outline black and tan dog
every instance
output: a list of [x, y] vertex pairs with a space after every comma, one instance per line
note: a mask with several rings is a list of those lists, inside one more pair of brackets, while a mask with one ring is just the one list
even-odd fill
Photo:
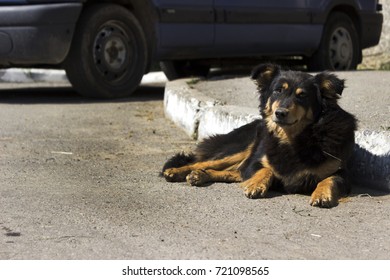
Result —
[[212, 182], [240, 182], [248, 198], [264, 198], [270, 188], [281, 187], [289, 193], [311, 193], [310, 205], [322, 207], [332, 207], [338, 205], [338, 199], [349, 192], [348, 176], [346, 168], [347, 161], [353, 150], [356, 122], [355, 117], [344, 110], [336, 103], [344, 88], [344, 82], [331, 73], [325, 72], [313, 76], [302, 72], [281, 70], [279, 66], [270, 64], [263, 64], [256, 67], [251, 76], [257, 85], [260, 98], [260, 110], [262, 118], [234, 130], [227, 134], [213, 136], [202, 141], [193, 154], [186, 155], [182, 153], [176, 155], [166, 162], [163, 168], [163, 175], [167, 181], [174, 182], [187, 181], [190, 185], [198, 186]]

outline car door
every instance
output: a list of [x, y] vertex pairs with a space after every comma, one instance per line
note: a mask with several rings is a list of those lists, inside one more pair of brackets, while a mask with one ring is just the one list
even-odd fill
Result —
[[176, 58], [181, 54], [186, 57], [196, 56], [203, 50], [212, 46], [214, 42], [214, 13], [213, 4], [214, 0], [153, 0], [157, 8], [159, 17], [159, 24], [158, 28], [159, 36], [159, 49], [163, 52], [165, 57], [171, 53], [175, 53]]
[[232, 55], [233, 52], [246, 52], [246, 54], [260, 55], [289, 54], [307, 54], [311, 53], [318, 43], [321, 33], [321, 25], [317, 25], [311, 24], [311, 15], [307, 0], [281, 0], [277, 1], [261, 0], [215, 0], [216, 17], [217, 21], [215, 29], [216, 31], [216, 45], [221, 51], [225, 50], [225, 55]]

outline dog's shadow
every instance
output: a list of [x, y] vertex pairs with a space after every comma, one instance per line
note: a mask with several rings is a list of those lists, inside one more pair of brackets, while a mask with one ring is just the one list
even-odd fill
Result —
[[[350, 196], [360, 196], [364, 195], [371, 196], [381, 196], [390, 194], [390, 154], [376, 155], [356, 144], [355, 145], [353, 155], [348, 163], [348, 168], [350, 172], [350, 177], [352, 185]], [[267, 194], [267, 198], [272, 198], [282, 196], [287, 194], [282, 186], [274, 186]], [[204, 188], [213, 184], [213, 183], [204, 184]]]
[[389, 153], [382, 155], [376, 155], [356, 144], [355, 145], [354, 151], [353, 155], [348, 163], [348, 169], [349, 169], [353, 186], [351, 195], [357, 195], [366, 194], [372, 196], [378, 196], [390, 194], [390, 155]]

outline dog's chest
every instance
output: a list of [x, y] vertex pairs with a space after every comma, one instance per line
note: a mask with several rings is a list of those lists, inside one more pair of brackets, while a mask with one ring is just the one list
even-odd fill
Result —
[[287, 192], [304, 192], [312, 190], [318, 182], [332, 175], [341, 167], [341, 163], [334, 159], [327, 159], [317, 165], [312, 165], [299, 159], [299, 158], [295, 153], [291, 152], [285, 152], [283, 156], [274, 157], [266, 154], [261, 158], [261, 163], [263, 167], [271, 169], [275, 177], [282, 183]]

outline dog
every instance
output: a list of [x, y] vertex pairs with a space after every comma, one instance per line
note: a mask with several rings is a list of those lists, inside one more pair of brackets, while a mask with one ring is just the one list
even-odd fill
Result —
[[218, 134], [205, 139], [198, 144], [195, 151], [189, 154], [179, 153], [168, 160], [163, 167], [162, 174], [168, 182], [186, 182], [195, 187], [214, 182], [239, 182], [248, 198], [264, 198], [270, 189], [283, 189], [288, 193], [311, 194], [310, 205], [325, 208], [337, 206], [340, 198], [348, 194], [350, 190], [347, 168], [347, 163], [353, 151], [357, 119], [341, 108], [337, 102], [344, 90], [344, 81], [328, 71], [313, 75], [298, 71], [282, 70], [280, 66], [273, 64], [260, 64], [252, 70], [251, 79], [256, 83], [260, 103], [259, 107], [261, 118], [225, 134]]

